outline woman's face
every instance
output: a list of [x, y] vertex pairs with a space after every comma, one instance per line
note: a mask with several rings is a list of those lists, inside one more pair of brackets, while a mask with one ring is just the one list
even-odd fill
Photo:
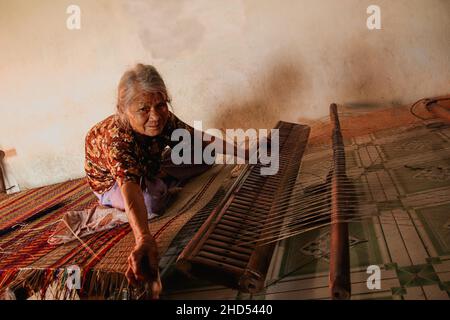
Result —
[[142, 93], [137, 95], [127, 107], [125, 113], [133, 130], [140, 134], [155, 137], [161, 133], [167, 121], [169, 114], [167, 103], [159, 92], [156, 94], [152, 93]]

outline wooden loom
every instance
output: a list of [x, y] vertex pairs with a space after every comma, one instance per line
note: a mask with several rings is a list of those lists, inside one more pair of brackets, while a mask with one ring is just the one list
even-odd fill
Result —
[[[292, 211], [306, 209], [300, 200], [296, 204], [294, 191], [302, 157], [307, 144], [310, 128], [304, 125], [282, 122], [276, 126], [280, 134], [280, 166], [277, 174], [270, 176], [260, 176], [261, 164], [247, 166], [222, 200], [215, 208], [177, 259], [177, 267], [185, 273], [218, 282], [247, 293], [256, 293], [263, 290], [267, 273], [275, 245], [275, 240], [282, 234], [283, 226], [275, 221], [287, 219]], [[330, 115], [333, 125], [332, 135], [334, 155], [334, 164], [326, 183], [330, 196], [325, 202], [330, 209], [330, 216], [325, 220], [331, 220], [330, 280], [331, 298], [336, 299], [348, 299], [350, 295], [349, 246], [346, 218], [350, 217], [354, 202], [347, 196], [340, 193], [352, 187], [345, 175], [345, 160], [343, 140], [336, 108], [334, 103], [330, 108]], [[309, 224], [314, 223], [314, 212], [309, 212]], [[266, 227], [272, 224], [276, 227]]]

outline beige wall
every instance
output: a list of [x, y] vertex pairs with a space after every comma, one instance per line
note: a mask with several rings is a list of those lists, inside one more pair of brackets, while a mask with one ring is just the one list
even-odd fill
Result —
[[[10, 183], [19, 185], [21, 189], [53, 183], [83, 176], [84, 137], [89, 127], [114, 111], [116, 84], [123, 70], [137, 62], [153, 63], [162, 73], [172, 94], [176, 113], [189, 124], [198, 119], [212, 127], [272, 127], [278, 119], [295, 121], [301, 118], [317, 118], [326, 115], [329, 102], [372, 105], [409, 103], [420, 97], [449, 93], [450, 67], [450, 0], [282, 0], [178, 1], [54, 0], [0, 0], [0, 106], [1, 110], [0, 149], [16, 151], [5, 162]], [[82, 30], [72, 31], [66, 30], [66, 6], [78, 3], [82, 11]], [[380, 5], [382, 12], [382, 31], [369, 31], [366, 27], [366, 7], [371, 4]]]

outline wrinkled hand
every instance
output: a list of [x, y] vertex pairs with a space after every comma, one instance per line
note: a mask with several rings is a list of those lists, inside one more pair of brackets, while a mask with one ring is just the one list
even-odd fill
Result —
[[148, 283], [151, 290], [152, 298], [157, 300], [162, 289], [162, 285], [160, 279], [158, 265], [159, 260], [156, 242], [152, 236], [147, 236], [137, 241], [136, 245], [128, 258], [128, 268], [126, 274], [129, 284], [135, 286], [140, 282]]

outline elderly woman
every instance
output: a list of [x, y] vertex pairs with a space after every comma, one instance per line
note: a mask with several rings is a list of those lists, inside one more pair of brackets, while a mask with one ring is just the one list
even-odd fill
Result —
[[[164, 81], [153, 66], [138, 64], [132, 69], [124, 73], [119, 83], [118, 94], [117, 113], [108, 117], [94, 126], [86, 136], [86, 144], [85, 169], [90, 186], [99, 199], [100, 204], [125, 210], [134, 235], [136, 244], [128, 259], [129, 266], [126, 275], [131, 285], [141, 281], [150, 282], [154, 297], [157, 297], [161, 288], [158, 272], [158, 255], [156, 243], [149, 230], [147, 220], [155, 214], [162, 213], [168, 199], [170, 182], [182, 180], [205, 171], [209, 166], [205, 164], [174, 166], [167, 157], [162, 156], [166, 147], [173, 147], [177, 142], [171, 141], [171, 133], [178, 128], [188, 129], [192, 134], [194, 129], [180, 120], [168, 110], [169, 97]], [[232, 149], [237, 155], [236, 144], [231, 149], [223, 142], [224, 150]]]

